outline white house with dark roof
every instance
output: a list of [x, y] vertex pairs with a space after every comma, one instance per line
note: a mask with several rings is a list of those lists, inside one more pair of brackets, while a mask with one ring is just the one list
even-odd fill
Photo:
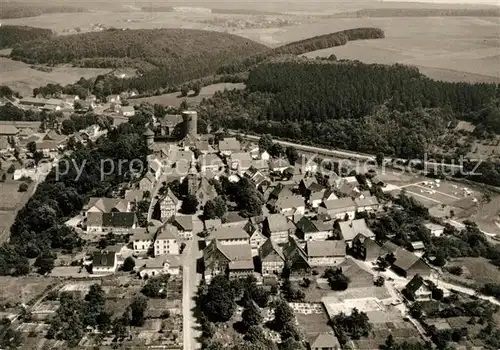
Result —
[[306, 252], [308, 256], [308, 261], [312, 267], [317, 266], [335, 266], [345, 261], [346, 255], [346, 246], [344, 240], [328, 240], [326, 241], [308, 241], [306, 244]]
[[154, 243], [154, 252], [155, 256], [164, 255], [179, 255], [179, 240], [178, 231], [176, 227], [170, 224], [166, 224], [159, 229]]
[[118, 265], [118, 260], [116, 252], [112, 251], [104, 250], [100, 250], [102, 251], [97, 251], [92, 254], [92, 272], [95, 274], [107, 274], [116, 272]]
[[302, 240], [311, 241], [309, 240], [323, 241], [333, 236], [334, 228], [334, 221], [332, 220], [315, 219], [308, 217], [304, 216], [295, 224], [296, 228], [296, 236]]
[[244, 225], [232, 225], [226, 226], [227, 225], [216, 228], [211, 233], [206, 239], [207, 243], [211, 241], [216, 240], [222, 245], [240, 245], [249, 244], [250, 237], [248, 233], [244, 230]]
[[115, 234], [128, 234], [129, 232], [137, 227], [137, 215], [133, 212], [111, 212], [109, 213], [102, 213], [102, 230], [105, 232], [111, 232]]
[[329, 215], [333, 218], [344, 220], [347, 216], [349, 220], [353, 220], [355, 216], [356, 210], [356, 205], [354, 201], [349, 197], [345, 197], [347, 198], [342, 198], [331, 200], [324, 201], [322, 205], [318, 209], [318, 213], [324, 213]]

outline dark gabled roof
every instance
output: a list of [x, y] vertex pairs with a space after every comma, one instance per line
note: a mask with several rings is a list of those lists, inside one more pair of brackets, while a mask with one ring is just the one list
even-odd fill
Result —
[[289, 241], [288, 245], [284, 251], [284, 256], [286, 257], [287, 261], [292, 261], [298, 258], [303, 260], [308, 266], [309, 267], [311, 267], [308, 261], [308, 259], [307, 255], [304, 251], [297, 243], [293, 237], [289, 237]]
[[127, 228], [131, 228], [135, 224], [137, 219], [135, 213], [131, 212], [113, 212], [109, 213], [102, 213], [103, 228], [104, 227]]
[[425, 283], [422, 277], [416, 274], [406, 286], [406, 290], [412, 293], [414, 293], [425, 284]]
[[309, 217], [303, 216], [296, 224], [297, 229], [304, 233], [318, 232], [318, 230], [317, 228]]
[[277, 256], [283, 261], [285, 261], [285, 257], [284, 257], [282, 248], [277, 245], [270, 237], [259, 249], [260, 257], [263, 260], [270, 255], [274, 253], [276, 257]]
[[98, 251], [93, 253], [93, 266], [101, 266], [110, 267], [114, 266], [116, 253], [111, 251]]
[[193, 229], [193, 220], [192, 216], [187, 215], [189, 216], [175, 216], [173, 222], [178, 228], [179, 229], [183, 231], [192, 231]]

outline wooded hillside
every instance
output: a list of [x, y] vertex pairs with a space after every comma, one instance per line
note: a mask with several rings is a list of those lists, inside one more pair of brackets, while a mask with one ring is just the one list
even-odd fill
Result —
[[379, 153], [409, 159], [420, 159], [447, 129], [448, 123], [462, 118], [481, 125], [483, 130], [500, 132], [500, 116], [498, 104], [492, 103], [498, 91], [496, 84], [447, 83], [434, 81], [420, 74], [416, 68], [400, 65], [390, 66], [352, 62], [340, 62], [310, 61], [306, 63], [293, 62], [262, 64], [249, 73], [246, 90], [216, 93], [213, 98], [202, 102], [200, 116], [215, 123], [215, 128], [223, 127], [276, 136], [308, 144], [319, 145], [375, 154]]
[[37, 39], [46, 39], [50, 38], [53, 34], [52, 30], [47, 29], [24, 26], [2, 25], [0, 28], [0, 49], [10, 48], [18, 44]]
[[119, 30], [114, 29], [101, 32], [87, 33], [55, 37], [43, 40], [38, 40], [27, 45], [22, 44], [15, 47], [11, 54], [12, 58], [29, 63], [49, 64], [70, 63], [76, 63], [80, 60], [96, 59], [101, 60], [101, 65], [116, 66], [116, 60], [122, 60], [128, 65], [133, 62], [140, 66], [142, 62], [156, 67], [168, 67], [173, 64], [191, 63], [214, 60], [227, 62], [240, 55], [247, 55], [267, 50], [267, 47], [244, 38], [226, 33], [187, 29]]

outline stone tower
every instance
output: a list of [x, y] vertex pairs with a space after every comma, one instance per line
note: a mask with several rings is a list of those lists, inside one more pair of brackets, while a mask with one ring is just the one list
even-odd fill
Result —
[[186, 177], [188, 194], [191, 195], [195, 195], [198, 189], [198, 178], [196, 169], [192, 163], [191, 167], [187, 176]]
[[197, 112], [195, 111], [182, 111], [182, 116], [185, 128], [185, 137], [197, 138]]
[[144, 132], [142, 136], [143, 136], [146, 143], [146, 146], [149, 148], [147, 149], [152, 149], [154, 142], [154, 138], [155, 134], [154, 133], [151, 129], [147, 128], [145, 132]]

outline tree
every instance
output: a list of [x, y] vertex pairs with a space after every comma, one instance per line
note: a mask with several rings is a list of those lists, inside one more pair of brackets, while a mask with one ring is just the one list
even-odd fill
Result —
[[294, 165], [297, 160], [299, 159], [299, 155], [297, 150], [295, 147], [291, 146], [290, 146], [286, 148], [285, 153], [287, 158], [291, 165]]
[[28, 151], [33, 154], [36, 152], [37, 148], [36, 142], [32, 141], [28, 143], [27, 144], [26, 146]]
[[274, 143], [270, 149], [269, 148], [269, 152], [271, 156], [276, 158], [281, 156], [284, 152], [283, 151], [283, 146], [279, 143]]
[[227, 211], [227, 207], [225, 202], [223, 198], [219, 197], [217, 197], [213, 200], [208, 200], [205, 205], [204, 208], [204, 214], [205, 218], [210, 219], [221, 218], [225, 215]]
[[376, 158], [376, 162], [379, 167], [383, 165], [384, 161], [384, 154], [382, 153], [377, 153]]
[[131, 320], [130, 325], [139, 327], [143, 325], [145, 320], [145, 313], [147, 309], [147, 307], [148, 299], [142, 296], [139, 296], [135, 298], [134, 299], [130, 305], [131, 316]]
[[186, 97], [188, 94], [190, 90], [188, 86], [187, 85], [183, 85], [181, 88], [181, 97]]
[[225, 276], [216, 276], [212, 279], [205, 295], [201, 296], [200, 303], [201, 310], [208, 318], [211, 322], [227, 322], [232, 316], [236, 307], [233, 291], [230, 283]]
[[198, 204], [198, 199], [193, 195], [189, 195], [182, 201], [181, 210], [184, 214], [195, 214], [197, 210]]
[[20, 192], [25, 192], [27, 191], [29, 187], [28, 184], [23, 182], [23, 183], [20, 184], [18, 190]]
[[262, 323], [263, 319], [263, 317], [259, 308], [254, 301], [250, 301], [245, 308], [242, 313], [242, 321], [244, 326], [246, 330], [248, 330], [250, 326], [254, 326]]
[[35, 262], [34, 266], [38, 268], [38, 273], [42, 275], [44, 275], [49, 272], [54, 268], [54, 262], [55, 260], [52, 254], [48, 253], [44, 253], [38, 257]]
[[367, 314], [363, 312], [359, 312], [358, 308], [354, 308], [349, 316], [348, 316], [343, 313], [334, 316], [332, 320], [333, 323], [336, 327], [344, 332], [352, 339], [359, 339], [368, 335], [372, 328], [372, 326], [369, 321]]
[[272, 326], [275, 331], [281, 332], [287, 325], [291, 324], [293, 325], [295, 318], [293, 311], [285, 300], [281, 299], [276, 301], [274, 305], [274, 318], [272, 322]]
[[343, 274], [341, 269], [329, 268], [327, 268], [324, 273], [324, 277], [328, 279], [328, 282], [330, 286], [333, 290], [339, 290], [339, 291], [347, 289], [350, 281], [348, 277]]
[[269, 151], [273, 145], [273, 141], [270, 135], [268, 133], [260, 138], [258, 143], [259, 149], [259, 151], [263, 152], [264, 151]]
[[292, 337], [288, 337], [285, 341], [282, 342], [280, 349], [283, 350], [306, 350], [306, 348], [303, 343], [298, 341]]
[[135, 267], [135, 260], [130, 256], [124, 260], [124, 262], [122, 268], [122, 270], [128, 272], [128, 271], [132, 271]]
[[201, 83], [198, 81], [197, 81], [193, 84], [192, 89], [194, 93], [194, 96], [198, 96], [201, 90]]

